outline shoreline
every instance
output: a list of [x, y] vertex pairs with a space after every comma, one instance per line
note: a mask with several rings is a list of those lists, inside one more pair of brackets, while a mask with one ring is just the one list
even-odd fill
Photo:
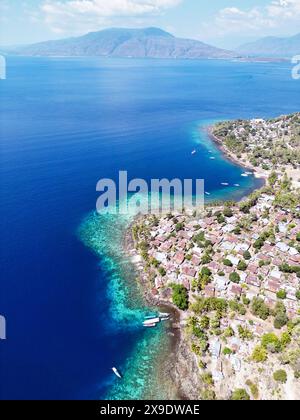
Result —
[[[174, 387], [174, 395], [170, 395], [170, 399], [187, 400], [199, 399], [200, 391], [200, 381], [197, 372], [198, 368], [196, 359], [190, 349], [189, 344], [185, 338], [181, 326], [183, 319], [181, 311], [176, 306], [169, 302], [155, 297], [147, 286], [146, 277], [141, 274], [144, 267], [142, 261], [136, 262], [139, 255], [136, 250], [132, 234], [132, 227], [141, 216], [137, 216], [127, 229], [125, 233], [123, 244], [125, 252], [135, 267], [137, 272], [139, 283], [142, 289], [144, 301], [150, 307], [154, 307], [163, 312], [168, 312], [172, 314], [166, 332], [169, 336], [171, 340], [171, 345], [169, 351], [169, 356], [164, 362], [162, 368], [164, 378], [168, 378]], [[191, 381], [191, 372], [194, 372], [194, 377]]]
[[213, 126], [209, 126], [203, 129], [207, 132], [207, 133], [209, 137], [222, 153], [226, 159], [238, 165], [247, 171], [252, 171], [255, 178], [258, 179], [263, 180], [264, 184], [266, 183], [268, 176], [267, 172], [260, 168], [254, 167], [250, 162], [246, 161], [246, 162], [239, 158], [233, 153], [229, 151], [222, 141], [222, 140], [217, 137], [213, 132]]
[[[144, 265], [136, 249], [132, 234], [132, 226], [143, 216], [137, 215], [134, 220], [126, 230], [123, 244], [125, 252], [130, 258], [137, 272], [145, 303], [152, 307], [156, 307], [163, 312], [167, 311], [172, 313], [169, 329], [167, 333], [172, 337], [171, 343], [170, 354], [162, 367], [164, 376], [169, 377], [175, 385], [175, 394], [177, 399], [182, 400], [199, 400], [203, 384], [200, 378], [199, 369], [196, 357], [191, 351], [189, 342], [185, 339], [181, 324], [183, 320], [182, 312], [174, 305], [168, 301], [162, 300], [154, 297], [148, 286], [146, 276], [143, 276]], [[228, 150], [220, 139], [213, 134], [213, 126], [203, 127], [209, 138], [218, 148], [226, 159], [238, 165], [246, 171], [252, 171], [255, 178], [262, 181], [262, 185], [254, 188], [237, 201], [241, 201], [256, 190], [262, 189], [266, 185], [268, 176], [264, 171], [260, 172], [249, 162], [242, 161], [235, 155]]]

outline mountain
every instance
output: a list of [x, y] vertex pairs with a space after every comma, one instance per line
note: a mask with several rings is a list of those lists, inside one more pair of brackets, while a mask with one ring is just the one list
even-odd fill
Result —
[[290, 58], [293, 56], [300, 54], [300, 33], [292, 37], [285, 38], [271, 37], [267, 37], [254, 42], [242, 45], [236, 50], [239, 54], [251, 56], [256, 57], [273, 57]]
[[230, 51], [217, 48], [195, 40], [177, 38], [169, 33], [157, 28], [135, 29], [121, 29], [115, 28], [87, 34], [83, 36], [60, 40], [43, 42], [19, 48], [15, 52], [22, 55], [33, 56], [90, 56], [113, 57], [154, 58], [176, 58], [181, 59], [214, 58], [232, 58], [238, 55]]

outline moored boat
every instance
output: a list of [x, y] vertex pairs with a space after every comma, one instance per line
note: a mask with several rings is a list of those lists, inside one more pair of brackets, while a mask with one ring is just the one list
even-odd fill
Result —
[[153, 326], [154, 323], [154, 326], [159, 323], [160, 323], [160, 319], [161, 318], [158, 317], [154, 318], [146, 319], [143, 323], [143, 325], [144, 327]]
[[120, 379], [122, 379], [123, 378], [121, 374], [116, 367], [113, 367], [112, 370], [115, 375]]

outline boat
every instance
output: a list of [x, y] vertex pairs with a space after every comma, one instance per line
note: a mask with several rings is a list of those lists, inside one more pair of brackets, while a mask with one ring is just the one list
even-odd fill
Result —
[[248, 175], [253, 175], [253, 172], [248, 172], [250, 171], [244, 173]]
[[194, 155], [196, 154], [196, 150], [193, 150], [191, 154]]
[[241, 174], [242, 177], [248, 177], [248, 174], [246, 173]]
[[154, 324], [147, 324], [143, 326], [146, 328], [152, 328], [156, 327], [157, 324], [153, 323]]
[[223, 182], [223, 183], [220, 184], [224, 186], [229, 186], [229, 183], [227, 183]]
[[116, 367], [113, 367], [112, 370], [115, 375], [120, 379], [122, 379], [123, 378], [121, 374]]
[[158, 317], [157, 316], [156, 314], [154, 315], [150, 315], [145, 317], [145, 320], [150, 320]]
[[214, 157], [210, 157], [211, 160], [215, 160], [217, 158]]
[[210, 195], [211, 195], [209, 192], [205, 192], [205, 194], [209, 196]]
[[143, 325], [146, 327], [150, 325], [151, 327], [154, 324], [155, 325], [159, 323], [160, 323], [160, 318], [158, 317], [154, 318], [152, 318], [148, 319], [143, 322]]
[[172, 314], [166, 313], [159, 313], [159, 315], [160, 319], [165, 320], [169, 319], [171, 315]]
[[234, 184], [235, 187], [240, 187], [240, 184]]

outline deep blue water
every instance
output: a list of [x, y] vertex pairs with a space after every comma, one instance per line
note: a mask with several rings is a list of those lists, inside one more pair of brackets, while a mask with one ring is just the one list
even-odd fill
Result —
[[[220, 182], [241, 183], [244, 191], [253, 187], [253, 178], [241, 179], [241, 169], [224, 159], [199, 129], [198, 125], [225, 118], [270, 117], [299, 110], [300, 82], [292, 80], [290, 64], [239, 63], [218, 61], [181, 61], [8, 58], [8, 79], [0, 82], [0, 159], [1, 205], [0, 209], [1, 257], [0, 311], [7, 319], [7, 341], [0, 341], [0, 398], [50, 399], [104, 398], [114, 383], [110, 370], [113, 365], [123, 366], [137, 346], [145, 339], [145, 333], [134, 329], [118, 328], [112, 319], [113, 300], [110, 273], [102, 256], [80, 238], [78, 230], [87, 216], [94, 210], [97, 196], [95, 189], [96, 183], [102, 177], [116, 177], [118, 170], [128, 170], [130, 178], [205, 178], [207, 190], [217, 197], [225, 196], [227, 190], [220, 190]], [[105, 250], [105, 243], [119, 239], [110, 232], [101, 247]], [[208, 150], [212, 150], [217, 160], [209, 160]], [[198, 152], [193, 158], [190, 153], [195, 147]], [[89, 219], [88, 230], [92, 227]]]

